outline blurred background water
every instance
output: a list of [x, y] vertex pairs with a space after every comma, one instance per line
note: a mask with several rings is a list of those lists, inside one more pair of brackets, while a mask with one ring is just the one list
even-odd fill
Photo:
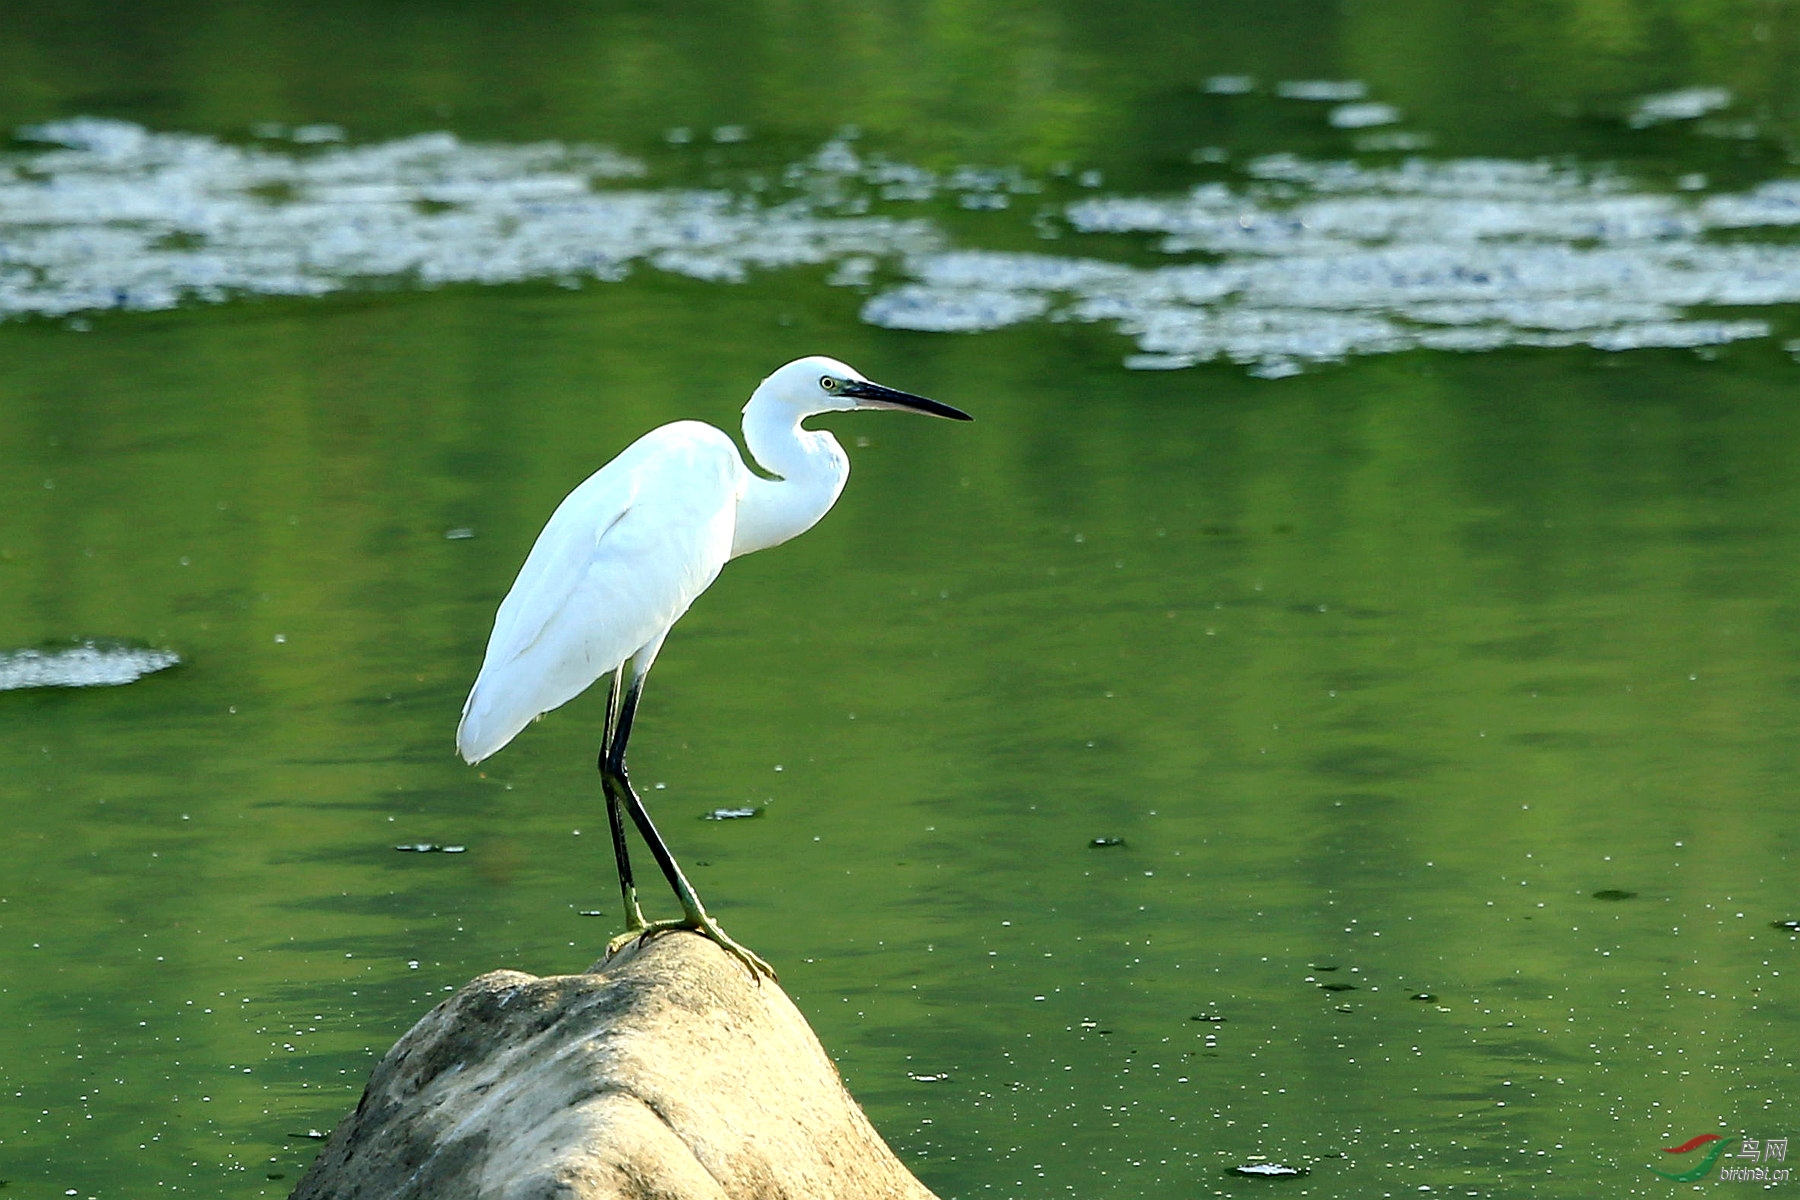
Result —
[[[633, 771], [711, 908], [773, 963], [897, 1152], [942, 1196], [1659, 1195], [1661, 1148], [1702, 1132], [1786, 1137], [1800, 1027], [1793, 999], [1800, 561], [1795, 252], [1800, 24], [1765, 0], [1148, 4], [45, 3], [17, 0], [1, 18], [0, 308], [0, 651], [113, 639], [184, 660], [123, 687], [0, 690], [0, 1178], [19, 1196], [285, 1195], [395, 1036], [475, 972], [581, 970], [615, 929], [615, 892], [592, 765], [600, 699], [571, 703], [478, 770], [455, 759], [450, 737], [498, 600], [556, 500], [641, 431], [682, 416], [728, 426], [755, 380], [789, 357], [819, 351], [978, 415], [968, 428], [880, 415], [830, 418], [856, 464], [844, 501], [805, 539], [732, 565], [671, 637], [645, 701]], [[1282, 1182], [1229, 1174], [1262, 1162], [1311, 1172]]]

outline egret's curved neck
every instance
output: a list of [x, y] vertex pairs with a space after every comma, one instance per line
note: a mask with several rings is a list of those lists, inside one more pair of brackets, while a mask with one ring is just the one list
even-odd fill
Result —
[[768, 481], [746, 471], [739, 499], [731, 556], [735, 557], [785, 542], [812, 527], [829, 511], [845, 485], [849, 469], [848, 456], [830, 433], [805, 429], [799, 423], [804, 416], [778, 404], [763, 403], [760, 391], [744, 409], [743, 432], [752, 457], [760, 467], [779, 478]]

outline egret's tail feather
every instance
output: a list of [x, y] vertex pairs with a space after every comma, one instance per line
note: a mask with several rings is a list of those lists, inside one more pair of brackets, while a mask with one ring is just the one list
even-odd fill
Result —
[[514, 721], [496, 720], [484, 705], [478, 704], [479, 686], [468, 697], [457, 731], [457, 750], [467, 763], [474, 764], [486, 759], [505, 747], [530, 721], [530, 717]]

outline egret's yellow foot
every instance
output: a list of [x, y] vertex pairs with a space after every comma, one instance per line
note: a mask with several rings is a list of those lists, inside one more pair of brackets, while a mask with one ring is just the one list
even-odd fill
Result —
[[778, 977], [771, 965], [752, 951], [729, 937], [710, 916], [702, 913], [698, 922], [691, 922], [685, 919], [677, 923], [680, 927], [693, 929], [714, 941], [741, 961], [756, 979], [765, 976], [771, 981], [777, 981]]
[[649, 929], [648, 924], [642, 924], [630, 928], [608, 941], [601, 961], [608, 960], [620, 952], [629, 944], [646, 936]]
[[765, 960], [724, 933], [715, 920], [703, 913], [698, 919], [682, 918], [648, 922], [637, 928], [629, 928], [609, 941], [603, 958], [608, 960], [633, 942], [642, 942], [660, 934], [678, 930], [697, 932], [713, 941], [742, 962], [754, 977], [766, 977], [772, 981], [779, 979], [776, 972]]

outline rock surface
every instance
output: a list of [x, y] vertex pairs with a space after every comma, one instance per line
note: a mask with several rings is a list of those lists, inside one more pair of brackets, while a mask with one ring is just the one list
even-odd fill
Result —
[[378, 1064], [355, 1113], [341, 1123], [293, 1195], [294, 1200], [474, 1200], [796, 1200], [935, 1200], [889, 1151], [845, 1089], [829, 1058], [790, 999], [771, 981], [756, 982], [744, 966], [705, 938], [676, 932], [629, 949], [586, 974], [544, 977], [502, 970], [477, 977], [419, 1021]]

